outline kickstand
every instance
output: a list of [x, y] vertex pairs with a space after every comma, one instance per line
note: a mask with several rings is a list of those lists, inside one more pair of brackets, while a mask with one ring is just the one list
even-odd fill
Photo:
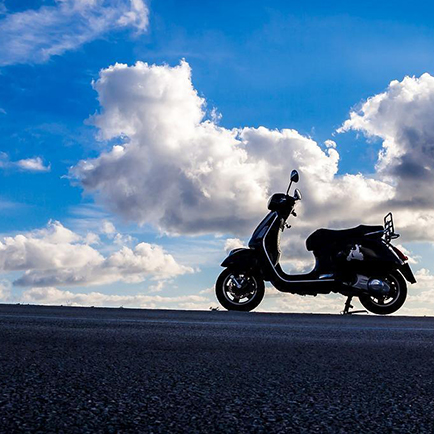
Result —
[[354, 307], [351, 303], [353, 296], [348, 296], [348, 297], [345, 303], [344, 309], [342, 312], [343, 315], [348, 315], [356, 313], [367, 313], [367, 311], [365, 310], [350, 311], [350, 309], [353, 309]]

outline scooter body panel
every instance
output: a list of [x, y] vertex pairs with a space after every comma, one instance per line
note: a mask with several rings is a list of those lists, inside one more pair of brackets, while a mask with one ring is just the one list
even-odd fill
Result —
[[265, 280], [270, 281], [279, 291], [297, 294], [313, 294], [322, 293], [326, 294], [332, 291], [336, 284], [335, 279], [325, 278], [321, 278], [316, 269], [312, 270], [310, 273], [289, 275], [284, 272], [279, 264], [280, 254], [279, 238], [285, 218], [278, 211], [271, 211], [264, 219], [255, 231], [249, 243], [249, 247], [257, 253], [258, 265]]
[[360, 274], [370, 276], [384, 276], [398, 269], [402, 266], [403, 262], [388, 246], [383, 239], [372, 239], [366, 238], [360, 239], [348, 240], [348, 246], [342, 250], [339, 258], [339, 252], [336, 258], [337, 272], [344, 276], [347, 274]]

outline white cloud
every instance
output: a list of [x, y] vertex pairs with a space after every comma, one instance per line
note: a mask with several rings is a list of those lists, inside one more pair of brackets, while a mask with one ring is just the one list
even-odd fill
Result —
[[75, 293], [71, 291], [63, 290], [53, 287], [45, 287], [43, 288], [32, 288], [24, 291], [22, 297], [23, 302], [51, 305], [58, 305], [63, 304], [75, 306], [107, 306], [142, 307], [155, 308], [164, 305], [173, 308], [180, 306], [184, 303], [199, 303], [208, 302], [205, 297], [197, 295], [185, 295], [172, 297], [156, 295], [146, 295], [142, 294], [134, 295], [110, 295], [99, 292], [83, 293]]
[[10, 301], [11, 297], [11, 284], [7, 281], [0, 281], [0, 301], [2, 302], [6, 302]]
[[245, 248], [246, 246], [240, 239], [236, 238], [230, 238], [225, 241], [224, 249], [226, 253], [228, 253], [233, 250], [239, 248]]
[[105, 220], [102, 224], [102, 228], [101, 232], [104, 234], [112, 236], [116, 233], [116, 229], [113, 223], [109, 221]]
[[[304, 183], [315, 192], [321, 182], [328, 190], [337, 171], [338, 153], [334, 148], [323, 152], [316, 143], [293, 130], [272, 131], [262, 127], [228, 130], [205, 118], [205, 101], [199, 97], [191, 82], [190, 66], [185, 61], [176, 67], [150, 65], [139, 62], [133, 67], [118, 64], [102, 71], [99, 80], [94, 84], [102, 107], [101, 113], [93, 117], [93, 122], [99, 129], [99, 138], [127, 137], [124, 144], [115, 146], [95, 159], [82, 161], [71, 170], [71, 175], [79, 180], [86, 190], [94, 192], [105, 205], [125, 218], [140, 223], [151, 223], [161, 230], [174, 233], [191, 233], [222, 232], [247, 233], [266, 210], [266, 201], [271, 192], [284, 189], [290, 171], [295, 165], [305, 174]], [[387, 187], [373, 180], [361, 182], [359, 188], [387, 191]], [[311, 196], [324, 202], [329, 192], [323, 191]], [[352, 178], [348, 177], [341, 186], [352, 188]]]
[[46, 166], [44, 164], [41, 158], [40, 157], [37, 157], [33, 158], [23, 159], [16, 162], [16, 165], [23, 170], [29, 171], [40, 172], [46, 172], [50, 171], [50, 165]]
[[212, 308], [216, 308], [216, 301], [214, 300], [206, 300], [208, 301], [200, 302], [182, 302], [178, 304], [178, 308], [184, 310], [209, 310]]
[[52, 169], [50, 165], [45, 165], [41, 157], [36, 157], [18, 160], [19, 161], [10, 161], [9, 156], [5, 153], [0, 151], [0, 168], [7, 169], [18, 169], [23, 171], [38, 172], [48, 172]]
[[421, 258], [419, 255], [416, 255], [401, 244], [398, 244], [394, 243], [397, 248], [405, 255], [406, 255], [408, 259], [408, 263], [413, 264], [413, 265], [418, 263]]
[[48, 224], [47, 228], [11, 237], [5, 237], [0, 243], [0, 272], [23, 271], [22, 276], [16, 280], [13, 284], [24, 286], [83, 285], [95, 285], [119, 281], [130, 282], [140, 282], [149, 277], [164, 280], [175, 276], [194, 271], [190, 268], [177, 263], [173, 256], [165, 252], [160, 246], [146, 243], [139, 243], [132, 249], [125, 246], [106, 257], [88, 244], [88, 236], [82, 237], [66, 228], [59, 223], [53, 221]]
[[326, 140], [324, 143], [327, 148], [337, 148], [337, 145], [335, 141], [331, 140]]
[[[397, 188], [400, 177], [384, 170], [385, 155], [380, 158], [378, 173], [373, 176], [358, 174], [337, 176], [339, 157], [335, 142], [327, 141], [325, 151], [313, 140], [289, 129], [271, 130], [263, 127], [255, 128], [225, 129], [206, 117], [205, 102], [197, 93], [192, 84], [190, 66], [184, 61], [177, 67], [150, 65], [140, 62], [133, 66], [118, 64], [101, 71], [99, 80], [94, 84], [101, 106], [100, 113], [91, 118], [102, 139], [123, 138], [124, 144], [114, 146], [96, 158], [82, 161], [71, 170], [71, 176], [79, 181], [86, 191], [93, 193], [99, 202], [123, 218], [140, 224], [149, 223], [161, 231], [180, 234], [231, 233], [237, 236], [248, 236], [265, 213], [268, 196], [274, 192], [285, 190], [289, 172], [296, 167], [301, 173], [300, 187], [304, 198], [297, 206], [299, 217], [291, 230], [291, 251], [306, 261], [309, 254], [305, 251], [304, 241], [308, 234], [320, 226], [341, 228], [359, 224], [381, 224], [384, 214], [394, 209], [397, 230], [403, 234], [405, 242], [412, 240], [434, 240], [434, 213], [430, 203], [427, 210], [419, 199], [410, 208], [401, 188]], [[352, 123], [346, 123], [342, 131], [352, 128], [362, 128], [352, 113]], [[384, 118], [380, 117], [373, 134], [378, 134]], [[401, 87], [406, 86], [415, 79], [405, 79]], [[414, 148], [408, 147], [406, 151], [410, 156]], [[424, 188], [431, 188], [431, 183], [423, 183]], [[414, 105], [420, 104], [421, 98], [416, 98]], [[428, 136], [431, 127], [424, 127]], [[375, 112], [369, 119], [375, 119]]]
[[98, 235], [92, 232], [88, 232], [83, 238], [83, 243], [86, 244], [90, 245], [95, 244], [100, 244], [101, 241]]
[[383, 140], [377, 164], [377, 177], [393, 185], [396, 195], [386, 204], [392, 209], [400, 210], [400, 225], [406, 233], [408, 240], [434, 241], [434, 200], [432, 194], [434, 178], [434, 77], [426, 73], [419, 78], [413, 77], [406, 77], [400, 82], [396, 80], [392, 81], [386, 91], [370, 98], [362, 104], [360, 110], [351, 112], [350, 117], [338, 131], [343, 132], [351, 130], [360, 131], [368, 137], [377, 137]]
[[402, 308], [396, 313], [399, 315], [424, 315], [433, 316], [434, 308], [434, 275], [432, 275], [428, 269], [421, 269], [415, 273], [417, 283], [408, 287], [408, 297], [406, 302]]
[[39, 63], [44, 62], [54, 55], [60, 55], [67, 51], [76, 49], [86, 43], [102, 37], [110, 31], [126, 28], [131, 28], [139, 34], [146, 30], [148, 23], [148, 9], [143, 0], [56, 0], [54, 6], [43, 6], [37, 10], [31, 9], [21, 12], [6, 14], [0, 21], [0, 40], [5, 41], [0, 52], [0, 65], [7, 65], [19, 63]]
[[107, 238], [112, 240], [115, 245], [121, 246], [130, 245], [136, 240], [129, 235], [118, 233], [113, 223], [105, 219], [102, 223], [100, 230], [101, 234], [105, 235]]
[[161, 292], [167, 283], [167, 281], [160, 281], [155, 284], [156, 285], [151, 285], [149, 288], [148, 293], [156, 293]]
[[207, 288], [203, 290], [199, 291], [199, 294], [213, 294], [215, 292], [215, 288], [213, 287], [209, 287], [211, 288]]
[[343, 132], [350, 130], [360, 131], [369, 137], [375, 136], [383, 139], [383, 148], [380, 153], [377, 168], [379, 173], [384, 176], [390, 176], [395, 181], [425, 181], [434, 179], [434, 146], [433, 142], [434, 134], [434, 124], [432, 120], [434, 115], [434, 77], [426, 73], [419, 78], [413, 77], [406, 77], [400, 82], [396, 80], [392, 81], [386, 91], [370, 98], [361, 106], [360, 110], [351, 112], [350, 117], [338, 131]]
[[273, 288], [267, 288], [264, 300], [257, 310], [260, 311], [296, 312], [301, 313], [331, 313], [336, 314], [342, 311], [343, 309], [346, 298], [338, 294], [319, 295], [315, 297], [311, 296], [302, 296], [279, 292], [279, 291]]

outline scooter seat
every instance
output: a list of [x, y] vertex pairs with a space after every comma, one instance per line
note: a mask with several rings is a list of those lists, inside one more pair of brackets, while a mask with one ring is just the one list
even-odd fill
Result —
[[[319, 229], [312, 233], [306, 240], [306, 247], [308, 251], [315, 251], [322, 250], [329, 247], [334, 244], [342, 244], [358, 238], [360, 238], [369, 233], [384, 230], [383, 226], [376, 226], [360, 225], [356, 227], [342, 230]], [[380, 237], [381, 233], [377, 235]]]

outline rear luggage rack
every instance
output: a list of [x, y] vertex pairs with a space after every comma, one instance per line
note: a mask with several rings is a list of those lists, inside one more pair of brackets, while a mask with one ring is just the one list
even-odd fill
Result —
[[401, 235], [394, 233], [394, 228], [393, 217], [391, 212], [389, 212], [384, 218], [384, 237], [386, 242], [389, 243], [392, 239], [396, 239]]

